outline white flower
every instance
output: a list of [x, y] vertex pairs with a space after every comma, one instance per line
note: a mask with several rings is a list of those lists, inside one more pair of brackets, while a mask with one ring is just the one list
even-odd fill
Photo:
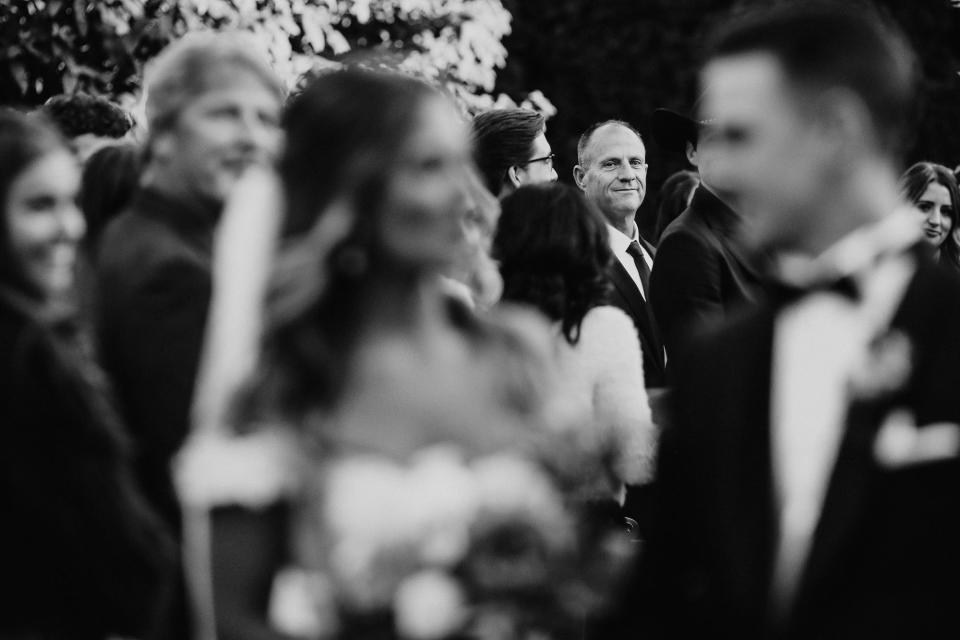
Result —
[[414, 459], [405, 489], [408, 514], [413, 522], [422, 558], [426, 563], [449, 566], [460, 560], [467, 551], [469, 544], [469, 530], [476, 516], [478, 505], [478, 494], [476, 481], [458, 450], [452, 447], [438, 446], [420, 452]]
[[480, 510], [495, 517], [524, 520], [532, 524], [553, 548], [564, 548], [572, 543], [572, 523], [565, 509], [560, 495], [543, 472], [534, 463], [517, 456], [502, 454], [482, 458], [474, 463], [475, 476], [478, 482]]
[[276, 630], [298, 637], [329, 637], [336, 630], [337, 624], [333, 588], [329, 581], [323, 574], [316, 572], [308, 572], [292, 566], [280, 571], [275, 577], [270, 599], [268, 615], [271, 624]]
[[423, 571], [405, 579], [397, 590], [394, 602], [395, 621], [398, 633], [403, 637], [412, 640], [437, 640], [451, 634], [463, 624], [466, 616], [465, 598], [458, 584], [447, 574], [437, 571]]
[[323, 520], [329, 528], [335, 539], [375, 545], [399, 545], [410, 539], [411, 526], [405, 510], [405, 473], [401, 467], [389, 460], [372, 456], [357, 457], [341, 460], [334, 464], [327, 477], [327, 487]]

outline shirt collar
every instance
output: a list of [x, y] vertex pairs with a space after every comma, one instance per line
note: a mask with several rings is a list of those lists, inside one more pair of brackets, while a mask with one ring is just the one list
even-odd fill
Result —
[[877, 222], [863, 226], [852, 231], [814, 258], [799, 254], [783, 254], [777, 258], [777, 269], [780, 279], [793, 285], [806, 286], [821, 281], [860, 274], [885, 256], [900, 253], [920, 240], [922, 231], [914, 212], [901, 208]]
[[639, 230], [634, 220], [631, 224], [630, 231], [632, 235], [628, 236], [618, 229], [607, 223], [609, 239], [612, 250], [616, 253], [624, 253], [633, 241], [639, 241]]

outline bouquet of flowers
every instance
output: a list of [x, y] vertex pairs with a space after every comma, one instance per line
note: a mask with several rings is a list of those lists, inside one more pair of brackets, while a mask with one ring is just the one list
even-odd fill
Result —
[[314, 519], [325, 540], [320, 569], [287, 571], [278, 578], [271, 607], [273, 623], [281, 630], [303, 637], [438, 639], [473, 638], [480, 640], [581, 637], [586, 616], [603, 601], [632, 548], [626, 534], [612, 521], [600, 522], [583, 518], [584, 501], [567, 490], [584, 475], [582, 466], [570, 473], [575, 457], [533, 456], [512, 452], [469, 459], [454, 446], [435, 446], [421, 451], [406, 465], [374, 454], [336, 458], [324, 471]]

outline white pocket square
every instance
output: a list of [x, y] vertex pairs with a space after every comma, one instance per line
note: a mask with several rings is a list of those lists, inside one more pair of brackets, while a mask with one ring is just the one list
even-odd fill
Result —
[[907, 410], [895, 410], [889, 414], [877, 434], [874, 444], [874, 455], [879, 465], [889, 469], [895, 469], [952, 458], [960, 454], [960, 425], [955, 423], [941, 422], [917, 427], [913, 415]]

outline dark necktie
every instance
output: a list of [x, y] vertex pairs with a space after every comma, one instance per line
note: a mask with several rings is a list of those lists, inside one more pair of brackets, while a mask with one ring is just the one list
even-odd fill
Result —
[[630, 243], [627, 249], [627, 253], [632, 257], [638, 271], [643, 290], [643, 295], [645, 299], [649, 299], [649, 291], [650, 269], [645, 258], [639, 242], [635, 240]]

